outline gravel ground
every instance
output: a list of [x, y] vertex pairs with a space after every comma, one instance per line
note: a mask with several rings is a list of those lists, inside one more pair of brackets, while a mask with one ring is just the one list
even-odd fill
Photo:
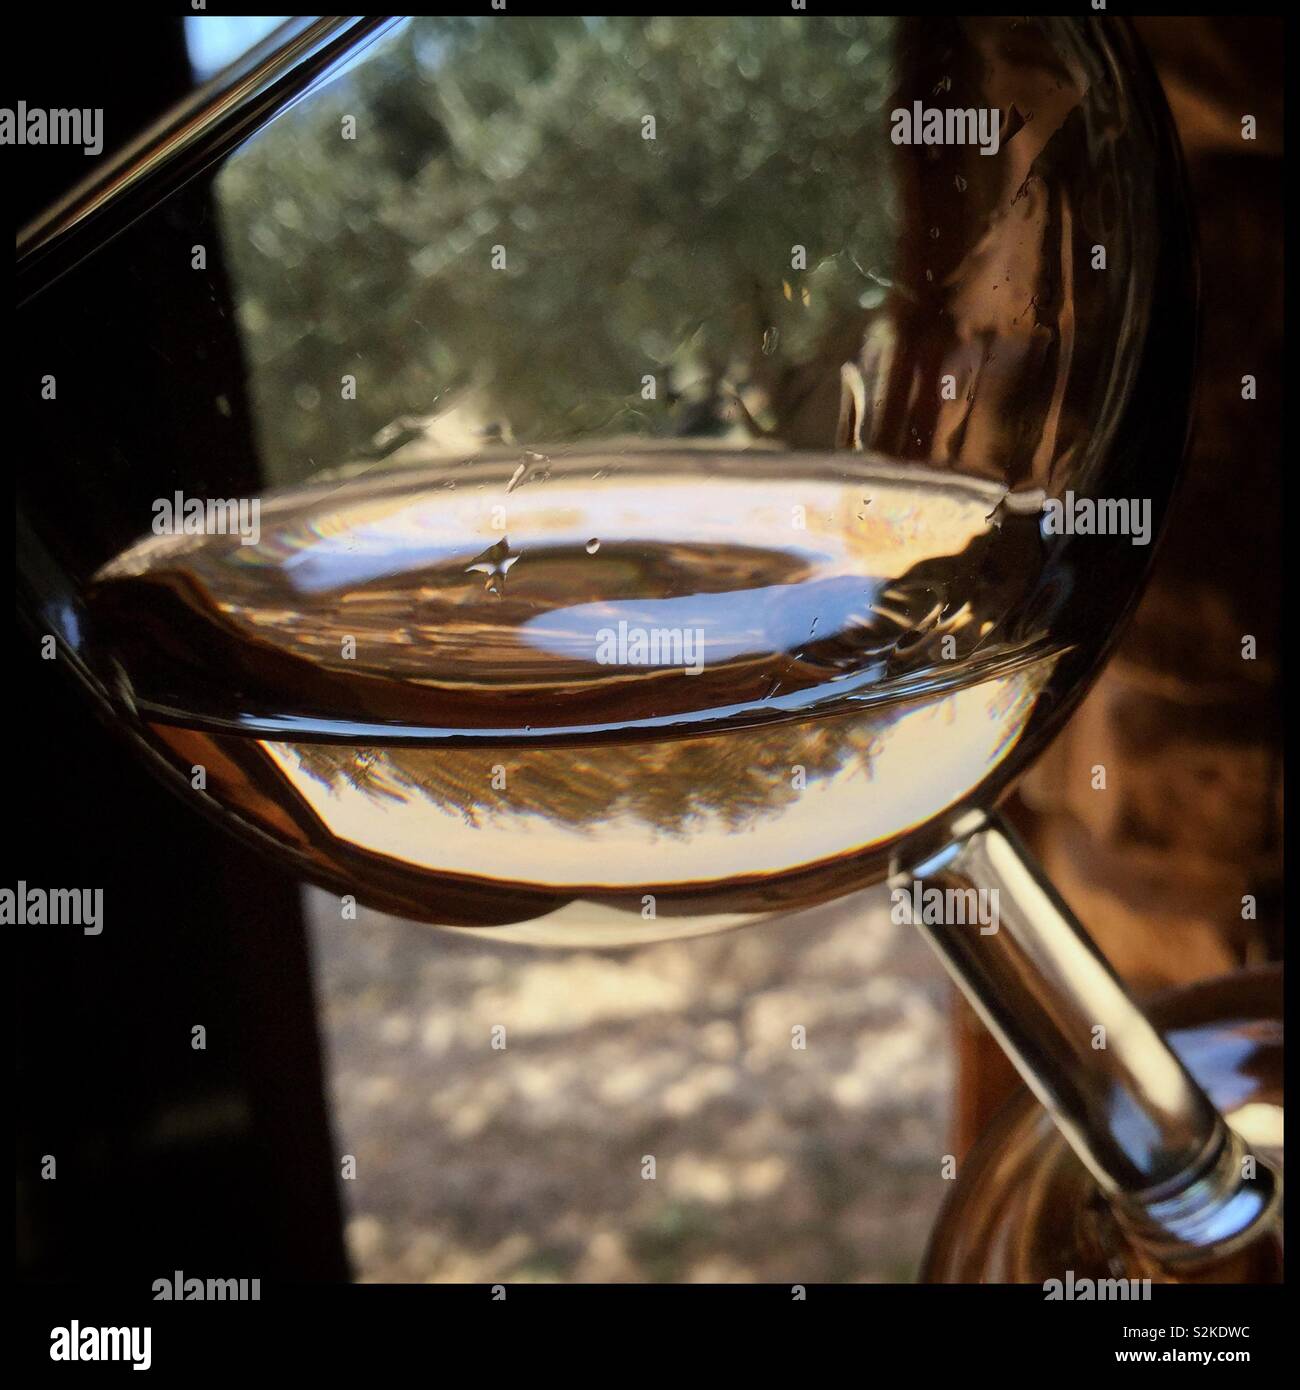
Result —
[[[355, 1277], [372, 1282], [461, 1281], [900, 1281], [912, 1279], [946, 1187], [938, 1171], [947, 1147], [952, 1065], [946, 977], [912, 928], [892, 925], [881, 889], [765, 926], [626, 951], [565, 953], [482, 941], [363, 911], [356, 922], [340, 923], [337, 899], [307, 890], [336, 1145], [356, 1159], [356, 1178], [343, 1183]], [[806, 1029], [806, 1048], [791, 1046], [795, 1027]], [[505, 1027], [505, 1049], [491, 1045], [497, 1027]]]

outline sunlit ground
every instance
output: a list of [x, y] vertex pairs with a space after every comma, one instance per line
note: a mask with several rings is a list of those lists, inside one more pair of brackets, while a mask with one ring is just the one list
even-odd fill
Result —
[[[951, 1065], [946, 981], [915, 931], [889, 923], [887, 899], [878, 891], [770, 925], [617, 953], [561, 953], [483, 943], [363, 911], [356, 922], [341, 922], [338, 899], [308, 891], [336, 1146], [356, 1158], [356, 1178], [342, 1183], [354, 1277], [367, 1281], [896, 1281], [912, 1279], [945, 1190], [939, 1163], [947, 1150]], [[795, 1026], [806, 1029], [807, 1049], [791, 1047]], [[504, 1024], [507, 1047], [492, 1049], [495, 1026]], [[645, 1156], [655, 1159], [655, 1179], [642, 1177]]]

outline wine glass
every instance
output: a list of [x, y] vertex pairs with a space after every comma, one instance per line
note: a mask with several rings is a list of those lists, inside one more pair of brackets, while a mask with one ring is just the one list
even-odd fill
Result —
[[[1083, 1279], [1169, 1279], [1171, 1267], [1119, 1229], [1116, 1212], [1043, 1110], [1026, 1095], [1007, 1105], [971, 1151], [933, 1230], [920, 1278], [935, 1282], [1044, 1282], [1072, 1271], [1076, 1282]], [[1173, 991], [1153, 1001], [1147, 1012], [1213, 1102], [1258, 1155], [1280, 1168], [1283, 1155], [1283, 1045], [1281, 968], [1276, 965], [1256, 967]], [[1282, 1280], [1282, 1244], [1280, 1226], [1212, 1261], [1182, 1260], [1176, 1265], [1178, 1279], [1191, 1282], [1270, 1283]]]
[[[1273, 1219], [1277, 1186], [1118, 982], [992, 807], [1081, 697], [1139, 592], [1178, 471], [1189, 412], [1195, 293], [1178, 151], [1158, 89], [1128, 27], [1111, 19], [788, 18], [327, 21], [290, 24], [21, 236], [18, 292], [35, 371], [19, 494], [19, 598], [28, 619], [165, 779], [221, 823], [339, 895], [454, 930], [551, 945], [624, 945], [759, 922], [887, 879], [1051, 1114], [1137, 1250], [1171, 1268], [1231, 1255]], [[141, 294], [184, 305], [141, 362], [113, 360]], [[78, 293], [87, 276], [121, 286], [120, 313], [87, 321]], [[62, 345], [86, 336], [103, 347], [100, 375], [78, 374]]]

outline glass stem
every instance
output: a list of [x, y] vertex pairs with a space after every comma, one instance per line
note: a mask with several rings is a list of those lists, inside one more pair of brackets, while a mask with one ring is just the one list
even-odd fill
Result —
[[1247, 1150], [1157, 1030], [1148, 1022], [1079, 923], [1010, 828], [997, 817], [975, 812], [952, 844], [892, 878], [894, 887], [907, 883], [917, 924], [970, 1002], [1097, 1182], [1135, 1242], [1163, 1263], [1215, 1260], [1248, 1242], [1272, 1215], [1279, 1194], [1275, 1174]]

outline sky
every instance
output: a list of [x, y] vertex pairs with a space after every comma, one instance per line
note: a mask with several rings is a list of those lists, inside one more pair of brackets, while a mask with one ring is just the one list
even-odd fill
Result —
[[185, 37], [191, 65], [197, 82], [205, 82], [285, 21], [286, 17], [268, 16], [238, 16], [192, 15], [185, 19]]

